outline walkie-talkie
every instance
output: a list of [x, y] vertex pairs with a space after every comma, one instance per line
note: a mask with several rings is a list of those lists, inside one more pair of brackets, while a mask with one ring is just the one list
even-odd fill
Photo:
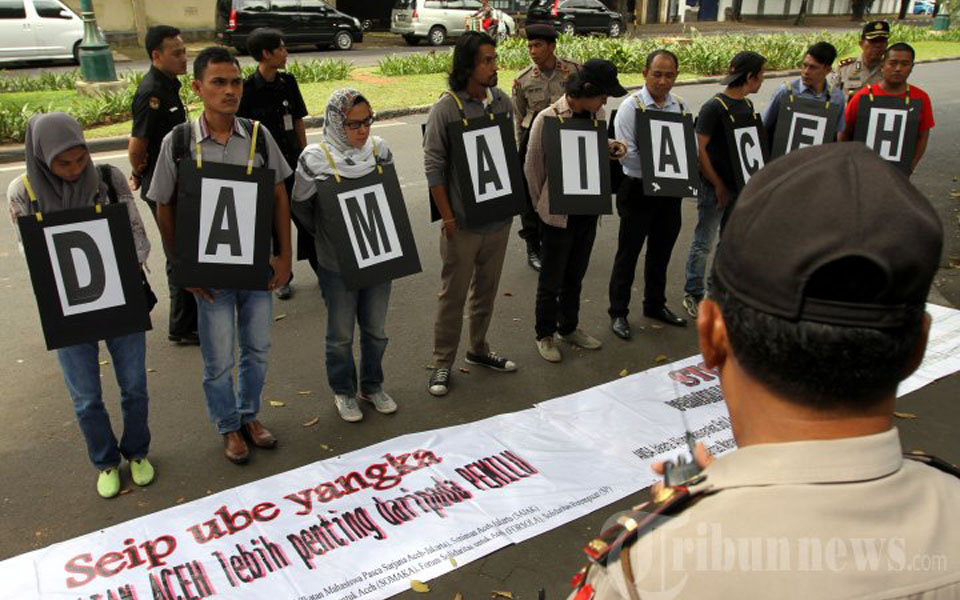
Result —
[[688, 426], [685, 416], [685, 412], [681, 412], [684, 424], [686, 441], [691, 457], [689, 462], [685, 456], [681, 455], [674, 460], [668, 460], [664, 462], [664, 482], [665, 486], [672, 486], [681, 485], [698, 475], [702, 470], [695, 460], [695, 449], [696, 441]]

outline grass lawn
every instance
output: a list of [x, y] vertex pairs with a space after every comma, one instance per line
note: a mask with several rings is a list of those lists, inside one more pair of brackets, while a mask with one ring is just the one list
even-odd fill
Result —
[[[377, 74], [376, 67], [354, 69], [349, 79], [319, 83], [300, 84], [310, 115], [320, 115], [325, 107], [326, 101], [334, 90], [344, 87], [353, 87], [362, 91], [371, 101], [375, 110], [380, 111], [398, 108], [432, 104], [446, 88], [446, 78], [445, 74], [413, 75], [401, 77], [384, 77]], [[41, 91], [3, 94], [0, 98], [0, 103], [9, 106], [20, 106], [27, 104], [38, 106], [52, 106], [54, 110], [69, 110], [76, 103], [81, 101], [74, 91]], [[925, 41], [914, 43], [918, 59], [929, 59], [960, 56], [960, 42]], [[88, 139], [130, 134], [130, 121], [86, 129]], [[502, 70], [499, 74], [499, 87], [509, 94], [512, 82], [517, 72], [512, 70]], [[629, 73], [620, 76], [623, 85], [638, 85], [642, 83], [642, 75]], [[699, 74], [683, 73], [680, 80], [696, 78]], [[187, 107], [195, 110], [199, 107]]]

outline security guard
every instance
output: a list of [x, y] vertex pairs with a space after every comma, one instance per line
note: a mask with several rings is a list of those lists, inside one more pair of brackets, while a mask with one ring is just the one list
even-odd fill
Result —
[[[521, 163], [525, 161], [529, 132], [536, 115], [564, 95], [565, 84], [570, 75], [579, 71], [580, 67], [577, 63], [557, 57], [555, 53], [558, 34], [551, 24], [537, 24], [526, 27], [527, 45], [533, 63], [518, 74], [513, 84], [512, 97], [516, 130]], [[539, 218], [531, 203], [521, 217], [522, 226], [518, 234], [527, 243], [528, 263], [538, 272], [541, 267], [539, 229]], [[531, 197], [527, 192], [528, 204]]]
[[[699, 342], [707, 366], [717, 369], [738, 448], [714, 460], [700, 444], [694, 453], [700, 469], [652, 491], [654, 500], [627, 514], [584, 549], [592, 560], [575, 579], [571, 599], [704, 598], [957, 598], [960, 594], [960, 528], [948, 525], [960, 519], [960, 469], [926, 454], [903, 454], [894, 419], [898, 383], [920, 366], [931, 322], [924, 308], [943, 244], [942, 228], [935, 209], [907, 179], [862, 144], [830, 144], [793, 152], [773, 162], [749, 180], [730, 219], [714, 265], [714, 285], [699, 310]], [[795, 198], [802, 196], [813, 202], [798, 209]], [[890, 214], [898, 215], [898, 227], [888, 227]], [[784, 244], [783, 233], [789, 227], [792, 243]], [[825, 194], [808, 195], [810, 189], [831, 190]]]
[[[148, 28], [144, 43], [152, 64], [139, 85], [132, 104], [133, 128], [128, 144], [128, 157], [132, 167], [130, 186], [132, 190], [140, 189], [141, 197], [149, 204], [151, 213], [156, 219], [156, 204], [146, 197], [151, 179], [157, 161], [162, 140], [169, 131], [186, 120], [185, 109], [179, 95], [181, 85], [178, 76], [186, 73], [187, 63], [186, 49], [178, 28], [161, 25]], [[198, 344], [196, 303], [192, 294], [169, 283], [172, 265], [168, 262], [166, 267], [170, 298], [169, 325], [168, 340], [182, 344]]]
[[890, 31], [890, 24], [885, 21], [874, 21], [864, 25], [859, 44], [862, 51], [860, 58], [848, 58], [841, 61], [831, 79], [831, 86], [842, 91], [847, 100], [861, 88], [874, 83], [878, 83], [881, 79], [880, 69], [888, 42]]

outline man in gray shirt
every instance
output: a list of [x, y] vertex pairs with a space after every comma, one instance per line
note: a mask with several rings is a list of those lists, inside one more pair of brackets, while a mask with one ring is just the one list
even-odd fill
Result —
[[[243, 87], [239, 64], [225, 49], [216, 47], [203, 50], [195, 59], [193, 88], [203, 101], [204, 109], [199, 117], [175, 129], [164, 137], [147, 198], [157, 203], [157, 219], [167, 257], [174, 255], [176, 212], [177, 160], [198, 160], [194, 149], [200, 152], [202, 161], [245, 166], [253, 149], [253, 166], [273, 169], [274, 178], [273, 226], [280, 253], [271, 259], [272, 275], [267, 290], [185, 288], [196, 296], [198, 307], [198, 331], [204, 363], [204, 386], [209, 414], [224, 439], [225, 455], [231, 462], [242, 464], [248, 461], [249, 453], [245, 438], [258, 448], [274, 448], [278, 441], [257, 419], [265, 377], [272, 319], [272, 291], [287, 282], [291, 272], [290, 220], [288, 198], [283, 181], [292, 173], [269, 130], [235, 117]], [[182, 135], [181, 127], [191, 127], [190, 143], [184, 145], [184, 157], [174, 156], [176, 136]], [[233, 385], [234, 347], [238, 336], [240, 355], [237, 389]], [[262, 148], [254, 141], [258, 134], [263, 140]]]
[[459, 38], [455, 47], [452, 71], [449, 76], [450, 89], [431, 107], [424, 135], [425, 172], [432, 199], [443, 220], [440, 248], [442, 263], [442, 284], [435, 327], [433, 365], [428, 388], [435, 397], [448, 393], [450, 374], [461, 335], [464, 308], [469, 290], [470, 348], [466, 355], [466, 362], [500, 371], [516, 371], [515, 363], [490, 351], [486, 336], [495, 302], [512, 219], [488, 223], [475, 228], [460, 227], [464, 220], [464, 202], [459, 186], [464, 174], [455, 175], [451, 163], [451, 145], [447, 125], [455, 121], [479, 117], [488, 114], [505, 113], [512, 119], [511, 99], [497, 87], [497, 73], [495, 40], [480, 32], [469, 32]]

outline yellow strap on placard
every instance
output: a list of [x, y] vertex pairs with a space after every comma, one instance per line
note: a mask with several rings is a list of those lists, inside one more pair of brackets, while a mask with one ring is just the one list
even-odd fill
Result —
[[714, 97], [723, 107], [726, 111], [731, 121], [731, 122], [735, 123], [735, 120], [732, 114], [730, 113], [729, 108], [719, 95], [718, 95]]
[[557, 110], [556, 107], [551, 107], [554, 112], [555, 116], [558, 118], [560, 123], [562, 124], [564, 123], [564, 119]]
[[638, 94], [634, 94], [633, 97], [634, 102], [637, 108], [638, 109], [642, 112], [646, 112], [646, 108], [644, 104], [641, 100]]
[[254, 162], [256, 143], [260, 124], [259, 121], [253, 120], [253, 130], [251, 138], [249, 154], [247, 164], [247, 173], [249, 176], [252, 172]]
[[100, 203], [98, 201], [95, 205], [95, 210], [97, 214], [101, 214], [102, 212], [102, 207]]
[[468, 121], [466, 117], [464, 107], [462, 102], [458, 96], [452, 91], [449, 90], [443, 93], [450, 95], [455, 101], [458, 107], [458, 109], [461, 115], [462, 121], [465, 127], [469, 126], [468, 125]]
[[487, 106], [483, 108], [488, 113], [490, 121], [494, 121], [495, 119], [494, 115], [492, 111], [492, 104], [493, 100], [492, 93], [488, 87], [486, 90]]
[[35, 193], [29, 180], [26, 174], [22, 174], [21, 178], [24, 184], [30, 201], [34, 208], [36, 219], [39, 223], [43, 221], [42, 213], [41, 213]]
[[339, 183], [341, 182], [341, 177], [337, 168], [333, 157], [326, 145], [322, 143], [318, 143], [323, 150], [328, 160], [336, 182]]
[[379, 155], [377, 146], [375, 141], [370, 140], [372, 141], [373, 156], [374, 154], [376, 166], [378, 173], [382, 175], [383, 171], [382, 167], [379, 160]]

